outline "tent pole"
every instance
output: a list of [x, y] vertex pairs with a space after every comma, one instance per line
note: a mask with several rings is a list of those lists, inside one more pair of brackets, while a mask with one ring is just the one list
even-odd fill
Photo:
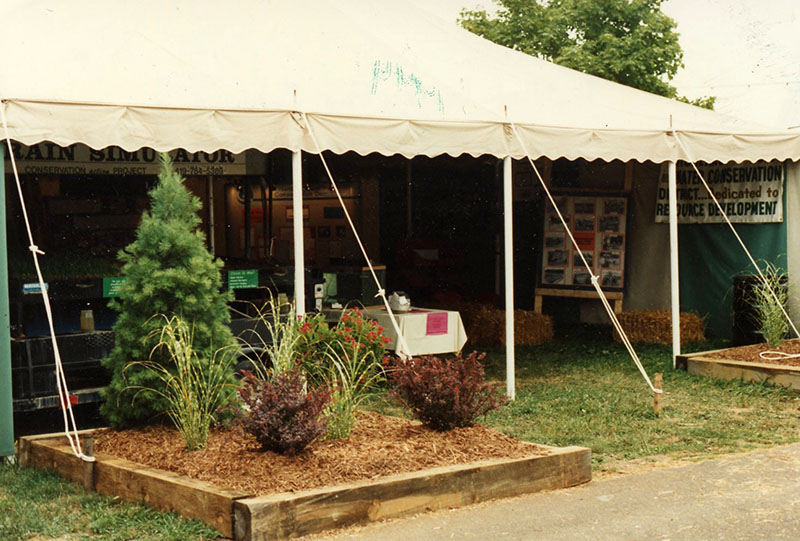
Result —
[[514, 291], [513, 274], [514, 270], [513, 259], [513, 210], [512, 187], [512, 157], [506, 156], [503, 162], [503, 192], [504, 214], [504, 246], [505, 268], [505, 302], [506, 336], [506, 372], [507, 394], [510, 400], [515, 400], [515, 348], [514, 325]]
[[676, 369], [677, 357], [680, 353], [680, 315], [679, 280], [678, 243], [677, 198], [676, 165], [675, 160], [668, 162], [668, 192], [669, 214], [670, 252], [671, 309], [672, 315], [672, 335], [673, 369]]
[[294, 287], [296, 316], [303, 316], [305, 312], [305, 285], [303, 231], [302, 156], [302, 150], [292, 152], [292, 175], [293, 197], [292, 201], [293, 215], [294, 247]]
[[10, 339], [10, 310], [8, 284], [8, 257], [6, 223], [5, 168], [5, 146], [0, 144], [0, 457], [13, 457], [15, 453], [14, 444], [12, 381]]
[[206, 200], [208, 216], [208, 238], [209, 248], [212, 255], [215, 255], [215, 229], [214, 200], [213, 183], [214, 177], [210, 174], [207, 178], [206, 191], [207, 189], [207, 196]]
[[407, 231], [406, 237], [409, 239], [413, 237], [413, 203], [412, 170], [412, 158], [407, 159], [406, 176], [406, 183], [407, 213], [406, 219]]

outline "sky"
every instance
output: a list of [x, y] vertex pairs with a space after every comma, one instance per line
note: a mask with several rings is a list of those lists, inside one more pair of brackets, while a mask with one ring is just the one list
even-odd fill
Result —
[[[681, 94], [693, 98], [709, 95], [716, 96], [716, 111], [771, 127], [800, 129], [800, 0], [666, 0], [662, 5], [662, 11], [675, 20], [684, 54], [684, 66], [671, 82]], [[430, 0], [429, 7], [455, 23], [461, 8], [493, 8], [492, 0]]]

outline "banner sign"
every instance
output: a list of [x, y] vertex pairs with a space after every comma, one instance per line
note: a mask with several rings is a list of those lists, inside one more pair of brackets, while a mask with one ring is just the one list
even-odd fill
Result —
[[[73, 144], [63, 148], [48, 141], [29, 146], [16, 142], [12, 142], [12, 151], [21, 174], [56, 175], [157, 175], [160, 171], [160, 161], [156, 150], [145, 148], [129, 152], [114, 146], [96, 150], [81, 144]], [[190, 152], [180, 149], [168, 152], [173, 161], [174, 168], [181, 176], [200, 175], [244, 175], [246, 171], [245, 153], [234, 154], [224, 149], [209, 153], [203, 152]], [[10, 164], [6, 164], [6, 170], [10, 171]]]
[[[731, 223], [767, 223], [783, 221], [783, 190], [786, 173], [785, 165], [778, 161], [734, 164], [697, 165]], [[691, 164], [680, 163], [677, 167], [677, 210], [678, 220], [680, 224], [723, 223], [725, 220]], [[657, 193], [655, 223], [669, 223], [668, 185], [667, 166], [662, 168]]]

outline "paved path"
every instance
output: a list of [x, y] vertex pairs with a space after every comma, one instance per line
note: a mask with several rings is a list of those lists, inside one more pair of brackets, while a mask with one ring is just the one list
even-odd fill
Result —
[[800, 540], [800, 443], [676, 467], [594, 481], [584, 486], [487, 503], [455, 510], [437, 512], [375, 524], [314, 539], [358, 539], [402, 541], [445, 540], [633, 540], [646, 539], [669, 540], [720, 540], [783, 539]]

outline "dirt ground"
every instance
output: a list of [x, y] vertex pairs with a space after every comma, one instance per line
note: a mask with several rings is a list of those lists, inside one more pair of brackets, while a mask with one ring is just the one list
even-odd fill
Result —
[[156, 427], [121, 431], [111, 430], [99, 432], [95, 437], [95, 450], [159, 469], [170, 471], [212, 483], [218, 486], [242, 490], [259, 495], [302, 490], [372, 479], [400, 473], [498, 458], [514, 458], [548, 454], [547, 448], [521, 442], [482, 425], [437, 433], [411, 421], [365, 412], [360, 414], [351, 435], [346, 439], [316, 441], [297, 457], [287, 457], [261, 450], [253, 437], [237, 427], [212, 432], [206, 448], [199, 451], [187, 451], [179, 434], [172, 428]]

